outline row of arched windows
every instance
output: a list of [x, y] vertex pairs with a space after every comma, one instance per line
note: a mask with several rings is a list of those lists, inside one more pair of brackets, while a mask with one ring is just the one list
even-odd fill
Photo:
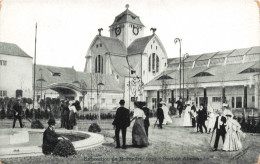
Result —
[[153, 53], [149, 56], [148, 63], [148, 69], [150, 73], [151, 71], [154, 72], [159, 72], [159, 59], [158, 55], [157, 55], [154, 53]]

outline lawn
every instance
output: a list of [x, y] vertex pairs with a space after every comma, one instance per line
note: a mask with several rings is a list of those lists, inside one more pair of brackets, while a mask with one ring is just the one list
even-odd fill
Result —
[[[23, 157], [17, 158], [1, 159], [2, 163], [22, 163], [26, 164], [31, 163], [43, 164], [48, 163], [73, 163], [77, 164], [84, 163], [170, 163], [242, 163], [256, 163], [260, 152], [260, 135], [247, 133], [246, 138], [242, 140], [243, 144], [243, 151], [231, 152], [217, 151], [213, 152], [209, 144], [211, 134], [204, 134], [196, 133], [194, 128], [185, 128], [178, 126], [176, 122], [180, 121], [180, 118], [173, 118], [173, 124], [167, 125], [162, 129], [154, 128], [152, 124], [156, 121], [150, 118], [151, 126], [149, 129], [149, 146], [145, 148], [137, 148], [131, 147], [131, 131], [133, 122], [127, 131], [127, 149], [114, 149], [115, 143], [113, 139], [114, 135], [114, 131], [111, 124], [113, 120], [108, 120], [100, 122], [99, 121], [102, 131], [99, 133], [105, 136], [105, 142], [101, 146], [89, 149], [78, 151], [77, 155], [66, 158], [48, 155], [50, 156]], [[87, 131], [89, 126], [93, 121], [88, 121], [78, 121], [78, 130]], [[12, 122], [13, 121], [5, 119], [0, 121], [1, 125], [1, 128], [11, 128]], [[46, 120], [42, 120], [43, 124], [47, 126]], [[29, 122], [26, 122], [27, 127], [29, 127]], [[57, 128], [61, 125], [57, 124]]]

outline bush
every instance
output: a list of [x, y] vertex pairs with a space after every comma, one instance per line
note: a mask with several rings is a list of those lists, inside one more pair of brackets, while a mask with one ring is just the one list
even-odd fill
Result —
[[94, 132], [94, 133], [98, 132], [102, 131], [101, 130], [100, 126], [96, 123], [92, 123], [89, 128], [88, 131], [90, 132]]
[[12, 112], [11, 108], [8, 108], [7, 111], [7, 118], [9, 119], [13, 119], [13, 114], [14, 116], [13, 110]]
[[6, 113], [4, 109], [3, 108], [0, 112], [0, 118], [3, 119], [6, 117]]
[[76, 154], [76, 151], [71, 141], [67, 140], [62, 140], [58, 142], [53, 151], [53, 155], [61, 156], [64, 157], [68, 157], [68, 156]]
[[177, 111], [177, 109], [173, 106], [172, 105], [169, 109], [171, 115], [176, 115]]
[[32, 121], [31, 126], [32, 129], [44, 129], [44, 127], [42, 123], [38, 120], [34, 120], [36, 121]]

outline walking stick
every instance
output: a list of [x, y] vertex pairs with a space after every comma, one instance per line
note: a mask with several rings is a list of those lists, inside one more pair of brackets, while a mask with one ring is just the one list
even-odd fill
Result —
[[213, 130], [210, 141], [210, 145], [213, 137], [214, 131], [214, 130]]
[[157, 118], [156, 121], [154, 124], [154, 129], [158, 120]]

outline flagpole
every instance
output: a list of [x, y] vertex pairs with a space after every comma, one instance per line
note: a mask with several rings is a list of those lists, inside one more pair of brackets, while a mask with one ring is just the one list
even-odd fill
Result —
[[37, 35], [37, 23], [36, 21], [35, 32], [35, 45], [34, 60], [34, 71], [33, 86], [33, 120], [35, 120], [35, 114], [34, 110], [35, 104], [35, 82], [36, 70], [35, 72], [36, 68], [36, 49]]

